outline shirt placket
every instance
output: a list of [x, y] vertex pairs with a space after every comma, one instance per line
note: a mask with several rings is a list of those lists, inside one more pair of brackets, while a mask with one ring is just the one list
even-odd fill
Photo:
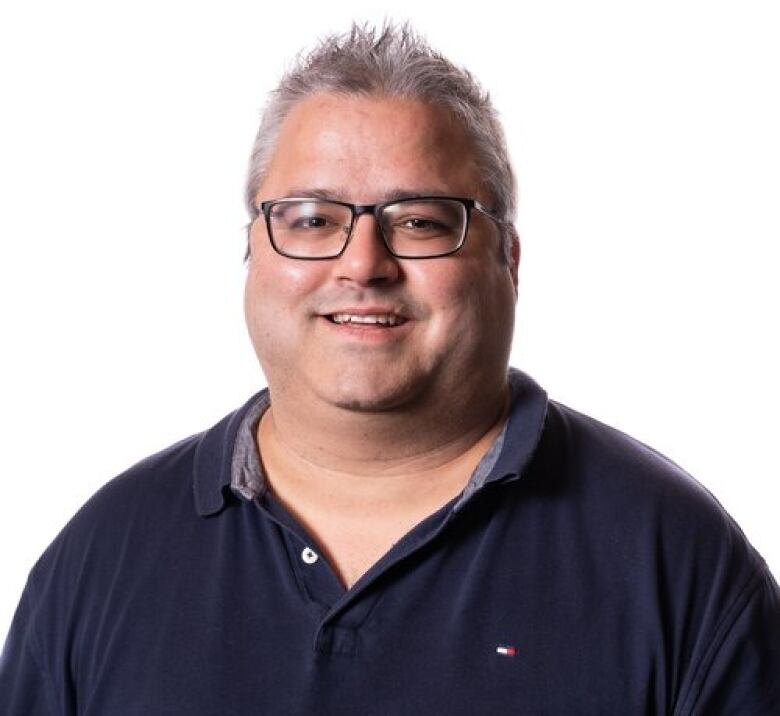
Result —
[[442, 531], [452, 515], [453, 501], [426, 519], [406, 535], [359, 579], [351, 589], [345, 590], [333, 568], [309, 535], [272, 495], [266, 494], [255, 501], [261, 511], [280, 526], [283, 541], [293, 573], [303, 599], [316, 620], [313, 647], [320, 654], [356, 655], [359, 651], [361, 629], [387, 585], [378, 586], [378, 582], [384, 579], [389, 569], [421, 548]]

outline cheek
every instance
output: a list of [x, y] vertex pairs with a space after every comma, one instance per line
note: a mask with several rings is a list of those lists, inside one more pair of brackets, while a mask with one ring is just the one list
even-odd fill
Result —
[[456, 319], [459, 313], [472, 314], [490, 309], [496, 304], [498, 297], [504, 295], [503, 287], [506, 282], [512, 280], [490, 267], [486, 267], [484, 261], [476, 261], [464, 257], [457, 262], [453, 261], [442, 265], [436, 272], [426, 272], [418, 278], [417, 285], [423, 287], [427, 301], [435, 313]]
[[245, 294], [245, 304], [255, 303], [259, 311], [264, 306], [279, 306], [290, 305], [310, 293], [318, 283], [321, 271], [315, 262], [298, 261], [281, 256], [274, 251], [261, 225], [256, 222], [251, 233], [251, 256], [249, 261]]
[[244, 296], [244, 308], [247, 327], [257, 355], [265, 371], [276, 365], [292, 364], [292, 356], [301, 352], [304, 341], [304, 332], [313, 325], [310, 319], [310, 300], [318, 285], [315, 269], [309, 262], [299, 262], [276, 255], [258, 253], [253, 256], [248, 267]]
[[426, 338], [434, 345], [459, 343], [468, 332], [478, 311], [476, 275], [461, 261], [457, 263], [453, 260], [444, 262], [434, 267], [421, 261], [415, 276], [410, 276], [409, 288], [411, 293], [425, 304], [428, 315]]
[[253, 255], [249, 265], [245, 293], [246, 307], [262, 313], [273, 310], [290, 319], [292, 310], [299, 308], [313, 294], [320, 282], [319, 273], [311, 262], [297, 261], [265, 252]]
[[477, 343], [500, 341], [513, 324], [515, 296], [511, 276], [508, 270], [501, 266], [487, 267], [483, 261], [462, 263], [442, 272], [435, 277], [428, 276], [428, 298], [433, 317], [431, 337], [435, 341], [442, 341], [465, 349]]

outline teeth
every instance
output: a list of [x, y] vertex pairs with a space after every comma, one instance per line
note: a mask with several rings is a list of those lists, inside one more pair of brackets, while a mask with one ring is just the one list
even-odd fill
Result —
[[404, 319], [399, 316], [392, 314], [375, 314], [363, 315], [354, 314], [341, 313], [332, 315], [332, 319], [335, 323], [342, 324], [346, 323], [369, 324], [378, 324], [390, 326], [394, 326], [400, 324]]

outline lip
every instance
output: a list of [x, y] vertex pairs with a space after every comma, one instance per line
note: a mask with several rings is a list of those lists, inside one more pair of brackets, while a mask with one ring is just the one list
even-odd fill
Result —
[[332, 315], [337, 314], [370, 315], [385, 314], [398, 316], [402, 318], [406, 321], [410, 320], [410, 317], [404, 313], [403, 309], [393, 306], [363, 305], [359, 307], [340, 307], [320, 312], [318, 315], [326, 318]]

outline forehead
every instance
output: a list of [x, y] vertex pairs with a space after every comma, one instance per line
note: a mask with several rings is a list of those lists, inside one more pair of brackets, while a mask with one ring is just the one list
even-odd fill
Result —
[[342, 200], [364, 203], [380, 201], [396, 192], [414, 191], [479, 197], [479, 179], [476, 157], [466, 130], [450, 111], [442, 107], [408, 98], [347, 96], [319, 93], [295, 105], [283, 123], [266, 177], [258, 193], [260, 199], [279, 197], [301, 190], [326, 190]]

